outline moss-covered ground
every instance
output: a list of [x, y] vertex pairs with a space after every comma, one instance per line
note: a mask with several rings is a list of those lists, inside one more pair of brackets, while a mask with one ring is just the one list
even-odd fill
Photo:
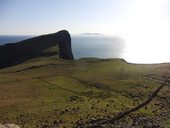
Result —
[[[105, 59], [87, 58], [70, 61], [63, 60], [52, 56], [50, 57], [45, 57], [35, 58], [18, 65], [2, 69], [0, 69], [0, 123], [4, 124], [9, 123], [13, 123], [17, 124], [23, 128], [60, 127], [58, 128], [67, 127], [75, 127], [77, 123], [82, 122], [94, 117], [112, 116], [119, 112], [129, 109], [137, 105], [143, 101], [149, 96], [151, 92], [159, 86], [161, 81], [165, 80], [170, 74], [170, 64], [156, 64], [140, 65], [128, 63], [122, 59]], [[161, 91], [155, 99], [147, 106], [132, 114], [124, 119], [129, 126], [135, 126], [133, 118], [136, 116], [145, 117], [149, 120], [150, 118], [158, 122], [155, 118], [159, 118], [160, 127], [170, 128], [170, 122], [169, 118], [170, 114], [170, 85], [166, 85]], [[142, 123], [140, 127], [144, 127]]]

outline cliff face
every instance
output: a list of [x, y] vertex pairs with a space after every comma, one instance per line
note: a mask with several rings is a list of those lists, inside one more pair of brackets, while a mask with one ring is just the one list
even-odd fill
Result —
[[73, 56], [71, 46], [71, 38], [69, 33], [65, 30], [61, 31], [55, 34], [57, 35], [56, 38], [57, 36], [57, 41], [59, 45], [59, 57], [63, 59], [71, 60], [74, 59]]
[[[58, 54], [60, 58], [68, 60], [70, 60], [74, 59], [73, 56], [71, 48], [71, 39], [70, 35], [67, 30], [63, 30], [56, 33], [45, 35], [40, 36], [25, 40], [15, 43], [10, 44], [6, 44], [2, 46], [0, 46], [0, 68], [6, 67], [18, 64], [23, 62], [29, 59], [38, 57], [43, 56], [49, 56], [56, 55]], [[48, 50], [51, 49], [52, 47], [52, 50]]]

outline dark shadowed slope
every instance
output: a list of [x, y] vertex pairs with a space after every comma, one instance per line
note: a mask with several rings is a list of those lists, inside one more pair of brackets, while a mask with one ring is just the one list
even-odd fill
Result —
[[11, 44], [6, 44], [2, 46], [0, 46], [0, 68], [2, 68], [18, 64], [23, 62], [29, 59], [34, 58], [41, 56], [48, 56], [55, 55], [59, 55], [59, 57], [63, 59], [72, 60], [73, 58], [73, 56], [71, 48], [71, 39], [70, 34], [65, 30], [63, 30], [56, 33], [45, 35], [40, 36], [29, 39], [15, 43]]

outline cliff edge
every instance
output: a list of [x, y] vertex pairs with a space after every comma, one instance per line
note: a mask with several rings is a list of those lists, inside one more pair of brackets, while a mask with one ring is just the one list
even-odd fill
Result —
[[71, 47], [71, 37], [68, 31], [64, 30], [63, 30], [56, 33], [49, 34], [36, 37], [25, 40], [15, 43], [7, 44], [0, 46], [0, 68], [2, 68], [18, 64], [23, 62], [29, 59], [38, 57], [42, 56], [47, 56], [58, 55], [59, 57], [60, 58], [68, 60], [72, 60], [74, 59]]

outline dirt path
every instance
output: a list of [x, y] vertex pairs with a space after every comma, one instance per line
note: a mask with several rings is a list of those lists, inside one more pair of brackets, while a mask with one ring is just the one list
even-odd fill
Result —
[[153, 92], [150, 96], [150, 97], [140, 104], [136, 106], [133, 108], [129, 109], [129, 110], [118, 113], [118, 115], [111, 118], [105, 119], [101, 119], [97, 120], [97, 119], [94, 121], [90, 121], [90, 123], [81, 124], [78, 126], [76, 127], [81, 128], [98, 128], [102, 125], [109, 123], [110, 123], [110, 124], [123, 118], [126, 116], [127, 116], [131, 113], [137, 111], [141, 108], [145, 106], [151, 102], [157, 95], [164, 86], [169, 84], [170, 82], [170, 77], [168, 77], [158, 88], [154, 91]]

